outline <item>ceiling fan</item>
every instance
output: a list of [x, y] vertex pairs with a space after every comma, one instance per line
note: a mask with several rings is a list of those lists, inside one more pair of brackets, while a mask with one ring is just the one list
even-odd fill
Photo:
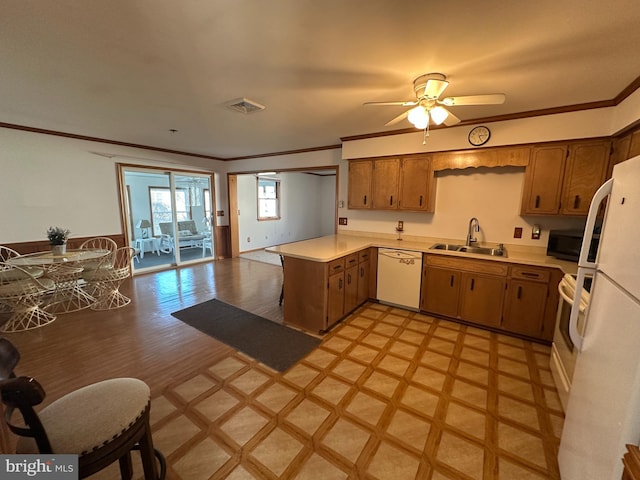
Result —
[[429, 73], [417, 77], [413, 82], [416, 101], [367, 102], [363, 105], [383, 105], [413, 107], [389, 121], [384, 126], [393, 125], [407, 118], [416, 128], [428, 130], [430, 121], [437, 125], [444, 123], [447, 126], [452, 126], [462, 121], [442, 105], [449, 107], [463, 105], [491, 105], [504, 103], [506, 98], [505, 94], [494, 94], [474, 95], [439, 98], [449, 83], [446, 79], [446, 75], [439, 73]]

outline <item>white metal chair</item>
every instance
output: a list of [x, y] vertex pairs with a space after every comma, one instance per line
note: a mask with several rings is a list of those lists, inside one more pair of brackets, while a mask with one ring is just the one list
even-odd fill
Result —
[[[5, 262], [10, 259], [21, 255], [18, 252], [8, 247], [0, 245], [0, 262]], [[0, 302], [0, 313], [10, 312], [10, 305], [1, 301]]]
[[131, 299], [122, 294], [119, 290], [123, 281], [131, 275], [131, 263], [132, 259], [135, 254], [135, 249], [127, 246], [118, 248], [115, 253], [111, 263], [107, 256], [95, 270], [85, 271], [83, 277], [87, 282], [89, 290], [96, 301], [91, 307], [94, 310], [107, 310], [119, 308], [128, 305], [131, 301]]
[[0, 262], [6, 262], [8, 259], [20, 256], [20, 253], [8, 247], [0, 245]]
[[55, 264], [48, 267], [46, 271], [45, 276], [52, 279], [55, 284], [53, 295], [46, 308], [49, 313], [67, 313], [77, 311], [89, 307], [95, 303], [95, 298], [88, 293], [85, 289], [80, 286], [79, 281], [84, 270], [82, 263], [77, 263], [72, 265], [62, 264]]
[[0, 302], [8, 306], [10, 317], [0, 329], [1, 332], [10, 333], [33, 329], [49, 324], [55, 320], [56, 316], [46, 311], [41, 308], [42, 300], [44, 295], [53, 292], [56, 283], [50, 278], [43, 278], [43, 269], [34, 267], [26, 269], [0, 262]]
[[113, 262], [113, 257], [118, 247], [115, 241], [108, 237], [94, 237], [83, 242], [80, 246], [81, 249], [90, 249], [107, 250], [111, 252], [108, 256], [110, 258], [101, 258], [98, 260], [87, 261], [82, 263], [84, 270], [94, 270], [101, 264], [108, 264]]

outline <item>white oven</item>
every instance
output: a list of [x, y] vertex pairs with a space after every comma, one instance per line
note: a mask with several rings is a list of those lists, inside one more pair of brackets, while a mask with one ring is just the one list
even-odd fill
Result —
[[[569, 333], [569, 319], [573, 302], [576, 285], [576, 276], [566, 274], [558, 285], [559, 295], [559, 302], [550, 362], [552, 374], [563, 407], [566, 411], [569, 394], [578, 351], [571, 340]], [[583, 334], [585, 314], [589, 303], [591, 278], [587, 278], [582, 293], [579, 310], [579, 315], [577, 323], [579, 332]]]

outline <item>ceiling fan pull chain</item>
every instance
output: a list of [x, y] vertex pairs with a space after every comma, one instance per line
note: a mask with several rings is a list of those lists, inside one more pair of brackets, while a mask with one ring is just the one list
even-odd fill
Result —
[[423, 143], [424, 146], [426, 143], [426, 139], [429, 135], [429, 124], [428, 122], [424, 130]]

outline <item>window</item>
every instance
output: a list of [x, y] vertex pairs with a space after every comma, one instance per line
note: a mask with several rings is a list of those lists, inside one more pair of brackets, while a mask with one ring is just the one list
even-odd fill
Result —
[[[171, 197], [171, 192], [169, 187], [149, 187], [149, 195], [151, 206], [152, 227], [154, 236], [158, 236], [162, 233], [158, 224], [166, 222], [172, 222]], [[176, 189], [176, 219], [179, 221], [184, 220], [188, 220], [189, 216], [187, 208], [187, 189]]]
[[257, 177], [257, 189], [258, 209], [257, 216], [258, 220], [274, 220], [280, 218], [279, 204], [280, 188], [280, 180], [276, 179]]

